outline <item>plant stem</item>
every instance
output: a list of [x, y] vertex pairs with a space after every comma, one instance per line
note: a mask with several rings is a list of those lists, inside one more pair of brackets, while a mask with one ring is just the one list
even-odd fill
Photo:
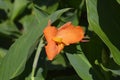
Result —
[[33, 64], [32, 69], [31, 80], [34, 80], [35, 71], [37, 66], [38, 61], [40, 54], [41, 51], [43, 46], [44, 46], [43, 42], [43, 38], [42, 37], [38, 46], [38, 48], [36, 52], [36, 55], [35, 55]]

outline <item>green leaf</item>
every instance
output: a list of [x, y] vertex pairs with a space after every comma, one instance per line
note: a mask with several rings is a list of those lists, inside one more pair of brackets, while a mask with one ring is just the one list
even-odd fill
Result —
[[[30, 30], [29, 31], [29, 32], [24, 33], [20, 38], [15, 41], [15, 42], [10, 48], [7, 54], [2, 61], [1, 65], [0, 66], [0, 80], [7, 80], [11, 79], [20, 74], [23, 70], [26, 62], [29, 57], [33, 51], [37, 43], [37, 41], [42, 34], [44, 28], [47, 24], [49, 19], [49, 17], [43, 17], [44, 13], [41, 11], [37, 9], [33, 9], [35, 10], [33, 12], [35, 16], [34, 18], [36, 19], [37, 23], [33, 28], [32, 26]], [[57, 11], [53, 14], [51, 14], [57, 17], [54, 17], [54, 19], [51, 19], [54, 21], [58, 19], [58, 17], [56, 16], [63, 14], [66, 10], [67, 9], [63, 9], [63, 11], [60, 10], [60, 12]], [[33, 21], [34, 23], [34, 20]]]
[[0, 9], [2, 9], [6, 11], [6, 12], [10, 12], [7, 10], [11, 10], [12, 6], [12, 2], [11, 4], [10, 0], [0, 0]]
[[37, 79], [37, 78], [41, 80], [45, 80], [45, 79], [42, 73], [43, 73], [43, 69], [41, 68], [39, 68], [36, 75], [35, 79]]
[[[45, 79], [42, 73], [43, 73], [43, 69], [41, 68], [39, 68], [37, 72], [36, 77], [33, 77], [32, 78], [34, 78], [34, 80], [45, 80]], [[30, 75], [29, 77], [28, 75], [28, 77], [25, 78], [25, 80], [32, 80]]]
[[[34, 49], [34, 47], [36, 44], [37, 39], [42, 35], [42, 31], [47, 24], [47, 20], [48, 21], [45, 17], [44, 19], [40, 19], [41, 21], [40, 23], [39, 21], [35, 27], [31, 27], [30, 31], [24, 34], [17, 40], [16, 41], [11, 47], [8, 53], [3, 60], [2, 64], [0, 66], [0, 79], [3, 80], [8, 80], [16, 76], [17, 75], [19, 74], [16, 74], [22, 71], [18, 71], [22, 69], [25, 64], [26, 61], [28, 57], [29, 54], [30, 56], [30, 54]], [[41, 15], [39, 12], [39, 16]], [[42, 26], [39, 26], [40, 25]]]
[[118, 17], [120, 17], [119, 13], [120, 15], [120, 9], [119, 11], [120, 7], [119, 4], [114, 0], [108, 0], [110, 1], [104, 0], [86, 0], [87, 12], [89, 25], [93, 30], [102, 40], [107, 46], [109, 48], [115, 62], [120, 65], [120, 57], [119, 59], [120, 55], [120, 47], [119, 42], [120, 44], [120, 38], [118, 34], [120, 34], [120, 18]]
[[[67, 63], [65, 59], [63, 54], [58, 54], [60, 55], [57, 55], [55, 59], [50, 63], [51, 62], [47, 62], [47, 67], [46, 65], [47, 69], [48, 70], [60, 70], [64, 69], [69, 65], [65, 63]], [[58, 66], [55, 66], [56, 65]]]
[[0, 1], [0, 9], [6, 9], [6, 5], [4, 1]]
[[1, 63], [2, 58], [3, 59], [7, 52], [7, 50], [2, 48], [0, 48], [0, 65]]
[[111, 69], [104, 67], [101, 63], [101, 67], [106, 71], [110, 71], [115, 74], [118, 75], [120, 75], [120, 69]]
[[[92, 69], [92, 67], [88, 60], [87, 59], [83, 54], [80, 48], [80, 46], [77, 46], [77, 49], [76, 49], [71, 50], [69, 47], [68, 50], [70, 50], [66, 52], [66, 54], [71, 64], [79, 76], [84, 80], [93, 80], [92, 77], [92, 75], [90, 73], [90, 69]], [[71, 49], [72, 47], [75, 48], [75, 46], [71, 46]], [[76, 51], [77, 51], [77, 52], [76, 53]]]
[[120, 0], [116, 0], [119, 4], [120, 4]]
[[16, 33], [20, 33], [19, 32], [17, 28], [13, 22], [9, 21], [6, 21], [0, 24], [0, 33], [6, 35], [11, 36], [9, 35], [20, 36]]
[[[109, 61], [109, 59], [108, 61], [109, 56], [105, 56], [103, 57], [102, 54], [104, 46], [105, 46], [100, 38], [93, 32], [89, 32], [90, 41], [85, 43], [81, 43], [82, 50], [87, 58], [91, 64], [93, 69], [94, 69], [94, 73], [92, 75], [94, 76], [94, 80], [105, 80], [103, 79], [108, 80], [106, 77], [105, 73], [107, 72], [103, 71], [102, 70], [100, 66], [98, 66], [98, 64], [103, 62], [103, 63], [108, 65]], [[103, 59], [104, 61], [101, 60]]]
[[52, 13], [56, 10], [57, 10], [59, 4], [58, 3], [57, 1], [56, 3], [54, 3], [51, 7], [50, 5], [47, 9], [47, 12]]
[[[34, 80], [46, 80], [44, 78], [40, 77], [34, 77], [33, 76]], [[28, 77], [24, 80], [33, 80], [29, 77]]]
[[50, 14], [56, 11], [58, 7], [59, 3], [59, 0], [45, 0], [47, 1], [41, 0], [35, 0], [34, 3], [36, 3], [36, 4], [39, 8], [40, 9]]
[[57, 20], [57, 18], [59, 18], [62, 14], [62, 13], [67, 11], [71, 9], [69, 8], [64, 8], [66, 9], [62, 9], [55, 12], [54, 14], [50, 15], [51, 22], [55, 22], [53, 21]]
[[14, 20], [17, 16], [23, 12], [25, 8], [28, 3], [28, 1], [26, 0], [15, 0], [12, 13], [11, 19]]
[[30, 28], [35, 26], [36, 22], [35, 20], [33, 24], [33, 19], [36, 19], [34, 17], [36, 16], [32, 15], [28, 15], [24, 17], [19, 21], [23, 24], [23, 32], [27, 32], [31, 29]]
[[78, 25], [79, 21], [78, 23], [77, 13], [76, 12], [72, 13], [74, 12], [68, 12], [68, 13], [67, 17], [62, 17], [62, 19], [61, 17], [62, 21], [66, 22], [71, 21], [73, 25]]
[[[39, 10], [36, 9], [34, 8], [34, 11], [33, 14], [24, 17], [20, 21], [23, 24], [23, 32], [28, 32], [30, 30], [31, 27], [36, 27], [36, 24], [39, 24], [37, 23], [37, 19], [39, 21], [39, 19], [45, 19], [46, 17], [48, 17], [48, 14], [44, 13], [42, 10], [39, 11]], [[39, 16], [40, 13], [42, 14]], [[36, 18], [34, 18], [36, 16]], [[37, 25], [38, 27], [39, 25]], [[38, 17], [37, 16], [38, 16]]]
[[76, 75], [70, 75], [66, 76], [61, 76], [55, 77], [51, 80], [55, 79], [56, 80], [82, 80]]

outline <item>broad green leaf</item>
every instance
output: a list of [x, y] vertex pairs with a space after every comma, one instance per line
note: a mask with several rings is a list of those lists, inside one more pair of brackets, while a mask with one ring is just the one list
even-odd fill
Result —
[[0, 3], [0, 9], [6, 9], [6, 5], [4, 1], [1, 0]]
[[[42, 12], [40, 17], [39, 15], [40, 13], [41, 12], [37, 10], [38, 9], [34, 9], [35, 11], [30, 15], [23, 17], [20, 21], [23, 25], [23, 32], [25, 32], [30, 31], [28, 30], [32, 27], [36, 27], [37, 21], [35, 20], [37, 19], [38, 20], [43, 18], [43, 19], [47, 17], [49, 15], [45, 13], [41, 10], [41, 11]], [[39, 16], [39, 17], [36, 17], [36, 19], [34, 18], [35, 16]], [[37, 26], [39, 26], [38, 24]], [[37, 15], [34, 15], [35, 14]]]
[[[32, 73], [27, 77], [24, 79], [27, 80], [45, 80], [44, 71], [44, 69], [40, 67], [37, 71], [35, 77], [30, 76], [32, 75]], [[41, 65], [45, 64], [43, 63], [41, 64], [39, 65]], [[32, 78], [33, 78], [34, 79], [32, 79]]]
[[57, 10], [59, 4], [58, 3], [57, 1], [56, 3], [54, 3], [51, 7], [50, 5], [47, 9], [47, 12], [52, 13], [56, 10]]
[[[76, 75], [69, 75], [67, 76], [60, 76], [52, 78], [52, 80], [55, 80], [53, 79], [58, 80], [82, 80]], [[50, 78], [50, 80], [51, 80], [51, 79]]]
[[[11, 10], [12, 6], [12, 2], [11, 4], [10, 0], [0, 0], [0, 9], [2, 9], [6, 11], [6, 12], [9, 12]], [[9, 10], [9, 11], [8, 11], [8, 10]]]
[[116, 0], [119, 4], [120, 4], [120, 0]]
[[67, 63], [63, 55], [64, 54], [60, 54], [58, 55], [57, 55], [55, 59], [50, 63], [51, 62], [47, 62], [47, 65], [46, 63], [47, 67], [46, 65], [47, 69], [50, 70], [60, 70], [64, 69], [69, 65], [65, 63]]
[[38, 9], [41, 9], [46, 12], [50, 14], [56, 11], [58, 7], [59, 3], [59, 0], [45, 0], [47, 1], [41, 0], [36, 0], [33, 2], [37, 4], [36, 5], [40, 8]]
[[120, 70], [116, 70], [108, 69], [108, 71], [110, 71], [115, 74], [120, 76]]
[[[35, 26], [36, 22], [36, 20], [34, 24], [33, 22], [33, 19], [36, 19], [34, 17], [36, 16], [33, 15], [28, 15], [24, 17], [19, 21], [23, 24], [23, 32], [28, 32], [30, 28]], [[31, 23], [32, 23], [32, 24], [31, 25]]]
[[60, 19], [64, 22], [66, 22], [71, 21], [73, 25], [78, 25], [79, 21], [78, 23], [77, 13], [75, 11], [74, 13], [72, 12], [73, 13], [69, 12], [67, 16], [68, 17], [63, 17]]
[[[77, 47], [76, 51], [75, 48], [72, 50], [69, 48], [67, 49], [70, 51], [66, 51], [66, 54], [71, 64], [79, 76], [84, 80], [93, 80], [92, 77], [91, 73], [90, 75], [90, 70], [92, 70], [92, 66], [91, 65], [87, 59], [83, 54], [83, 53], [80, 48], [80, 46], [77, 46]], [[74, 47], [76, 46], [72, 46]], [[71, 48], [72, 48], [72, 47], [71, 46]]]
[[[31, 28], [28, 33], [22, 34], [24, 35], [20, 37], [11, 47], [8, 53], [3, 60], [2, 64], [0, 66], [0, 79], [3, 80], [8, 80], [16, 76], [17, 75], [18, 75], [17, 73], [21, 72], [18, 70], [21, 70], [25, 64], [26, 61], [28, 57], [29, 54], [30, 56], [30, 54], [34, 49], [34, 47], [36, 44], [37, 39], [41, 36], [43, 28], [47, 25], [47, 19], [45, 18], [43, 19], [41, 19], [40, 22], [39, 21], [35, 27], [31, 27]], [[39, 17], [41, 15], [39, 12]], [[35, 15], [38, 15], [38, 14], [35, 13]]]
[[44, 76], [43, 75], [43, 69], [41, 68], [39, 68], [36, 75], [35, 80], [45, 80]]
[[3, 58], [6, 54], [6, 50], [5, 50], [1, 48], [0, 49], [0, 58]]
[[[39, 68], [35, 77], [33, 77], [32, 78], [34, 78], [34, 80], [45, 80], [45, 78], [44, 78], [42, 73], [43, 71], [43, 69], [41, 68]], [[28, 77], [25, 78], [25, 80], [32, 80], [30, 75], [29, 77], [28, 75]]]
[[108, 0], [110, 1], [104, 0], [86, 0], [87, 12], [89, 25], [93, 30], [102, 40], [107, 46], [109, 48], [115, 62], [120, 65], [120, 47], [119, 42], [120, 44], [120, 38], [118, 34], [120, 34], [120, 17], [119, 19], [120, 15], [119, 16], [120, 12], [120, 9], [119, 11], [120, 7], [119, 4], [114, 0]]
[[35, 80], [46, 80], [43, 78], [39, 77], [35, 77]]
[[26, 0], [15, 0], [12, 13], [11, 19], [14, 20], [17, 16], [23, 12], [25, 8], [28, 3], [28, 1]]
[[[91, 74], [94, 75], [94, 80], [105, 80], [103, 79], [108, 80], [105, 74], [107, 72], [105, 71], [100, 71], [102, 70], [100, 66], [98, 66], [98, 64], [103, 62], [104, 64], [108, 64], [109, 60], [108, 59], [109, 56], [106, 56], [102, 57], [102, 53], [103, 51], [104, 45], [102, 41], [95, 33], [91, 32], [87, 33], [89, 34], [90, 40], [90, 41], [85, 43], [81, 43], [82, 50], [91, 64], [93, 69], [94, 69], [94, 73]], [[103, 61], [101, 60], [104, 59]]]
[[[40, 77], [34, 77], [33, 76], [34, 80], [46, 80], [44, 78]], [[33, 80], [29, 77], [24, 80]]]
[[13, 22], [9, 21], [6, 21], [0, 24], [0, 33], [6, 35], [11, 36], [9, 35], [20, 36], [18, 34], [19, 32], [17, 28]]
[[115, 74], [118, 75], [120, 75], [120, 69], [115, 69], [117, 70], [113, 69], [111, 69], [104, 67], [101, 63], [101, 67], [106, 71], [110, 71]]
[[65, 12], [69, 10], [70, 10], [70, 8], [67, 8], [63, 9], [56, 11], [57, 12], [51, 15], [50, 16], [51, 22], [55, 22], [53, 21], [57, 20], [57, 18], [59, 18], [62, 14], [61, 13]]
[[3, 59], [7, 52], [7, 50], [2, 48], [0, 48], [0, 65], [1, 63], [2, 58]]
[[79, 0], [73, 1], [75, 0], [69, 0], [68, 3], [68, 4], [74, 8], [78, 8], [77, 9], [79, 8], [82, 1], [83, 0]]
[[[36, 9], [33, 10], [34, 14], [32, 15], [35, 15], [35, 20], [36, 18], [37, 24], [36, 23], [35, 27], [31, 27], [31, 30], [30, 28], [29, 32], [24, 33], [20, 38], [15, 41], [15, 42], [10, 48], [7, 54], [2, 61], [1, 65], [0, 66], [0, 80], [8, 80], [13, 78], [21, 73], [24, 68], [26, 62], [29, 56], [30, 56], [34, 49], [37, 43], [37, 41], [42, 34], [44, 28], [47, 24], [49, 19], [49, 17], [43, 17], [44, 13], [43, 15], [43, 12]], [[60, 15], [64, 13], [64, 12], [68, 10], [64, 9], [63, 10], [62, 12], [61, 9], [59, 13], [59, 11], [57, 11], [51, 15], [57, 16], [55, 17], [53, 18], [55, 19], [51, 19], [54, 21], [58, 19], [58, 15]], [[51, 16], [50, 18], [52, 18]], [[34, 23], [34, 20], [33, 21]]]

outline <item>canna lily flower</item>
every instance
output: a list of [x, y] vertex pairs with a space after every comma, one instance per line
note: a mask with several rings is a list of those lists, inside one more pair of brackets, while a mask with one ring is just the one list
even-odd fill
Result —
[[84, 33], [83, 29], [79, 26], [75, 26], [71, 24], [73, 23], [69, 22], [68, 22], [59, 28], [58, 29], [54, 26], [51, 26], [51, 24], [49, 20], [47, 27], [44, 29], [43, 33], [44, 31], [44, 35], [46, 39], [47, 43], [47, 45], [45, 47], [46, 53], [49, 60], [53, 60], [56, 55], [60, 53], [61, 50], [63, 50], [64, 46], [68, 46], [68, 45], [76, 43], [81, 41], [84, 37]]

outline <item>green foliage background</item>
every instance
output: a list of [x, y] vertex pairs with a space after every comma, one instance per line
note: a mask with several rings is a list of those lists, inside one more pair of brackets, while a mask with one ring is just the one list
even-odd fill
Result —
[[[120, 0], [64, 0], [0, 0], [0, 80], [119, 80], [120, 76], [120, 36], [119, 38], [120, 30]], [[58, 27], [69, 21], [71, 21], [75, 26], [79, 25], [83, 27], [85, 31], [85, 35], [90, 42], [83, 42], [75, 44], [68, 46], [58, 55], [56, 57], [53, 61], [48, 61], [46, 55], [44, 48], [45, 42], [43, 35], [43, 30], [46, 26], [49, 19], [52, 21], [52, 24]], [[34, 64], [34, 61], [38, 59], [37, 65]], [[36, 66], [36, 68], [33, 67]]]

